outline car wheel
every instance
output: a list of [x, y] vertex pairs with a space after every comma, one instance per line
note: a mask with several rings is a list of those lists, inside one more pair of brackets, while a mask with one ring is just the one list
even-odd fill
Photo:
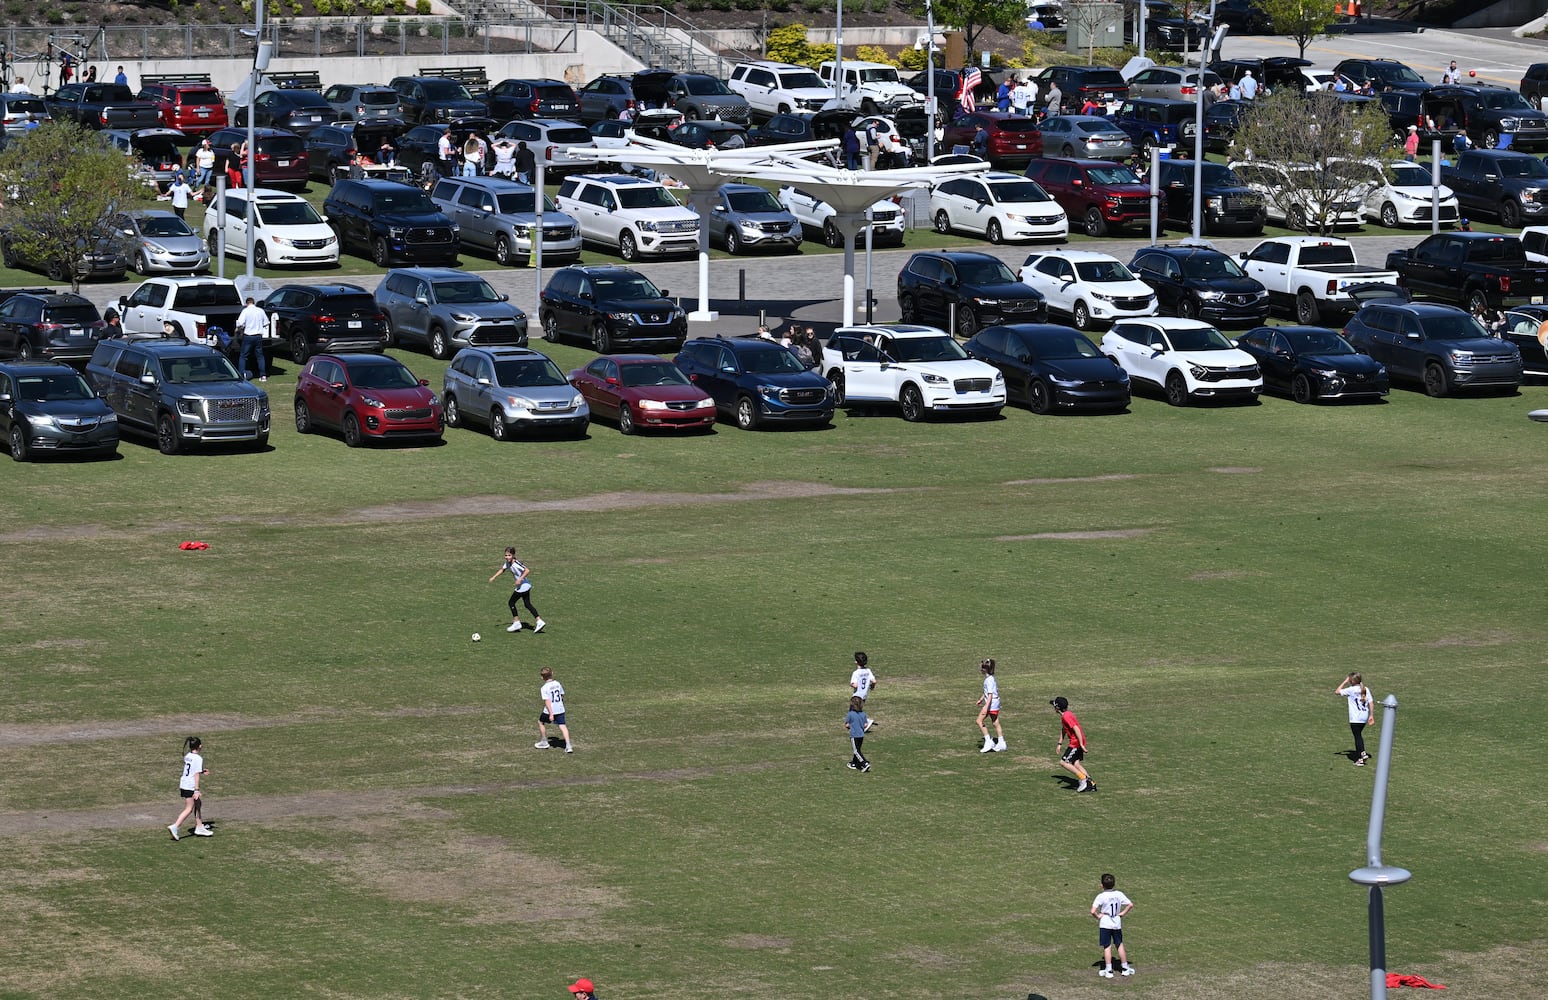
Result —
[[294, 404], [294, 421], [296, 429], [299, 434], [310, 434], [314, 430], [309, 408], [304, 400], [297, 398]]
[[1304, 232], [1309, 230], [1309, 221], [1305, 210], [1300, 206], [1291, 206], [1286, 213], [1286, 228], [1296, 231]]
[[1439, 363], [1431, 363], [1426, 365], [1423, 382], [1426, 393], [1430, 396], [1438, 398], [1448, 395], [1450, 391], [1449, 378], [1444, 368]]
[[360, 448], [364, 442], [363, 432], [357, 415], [352, 412], [345, 416], [342, 426], [342, 433], [345, 444], [351, 448]]
[[1308, 376], [1303, 373], [1297, 373], [1292, 381], [1292, 396], [1297, 403], [1305, 404], [1314, 402], [1316, 398], [1316, 392]]
[[298, 364], [304, 364], [309, 358], [308, 339], [304, 333], [298, 331], [292, 335], [290, 343], [290, 352], [293, 360]]
[[390, 257], [388, 245], [386, 239], [382, 237], [376, 237], [372, 243], [372, 260], [377, 266], [388, 267]]
[[509, 238], [503, 234], [497, 237], [494, 249], [495, 260], [504, 267], [512, 264], [513, 253]]
[[740, 253], [742, 249], [735, 231], [731, 229], [727, 229], [724, 236], [725, 247], [728, 253], [732, 255], [736, 255]]
[[934, 217], [934, 228], [937, 233], [944, 235], [949, 235], [951, 230], [949, 216], [946, 210], [942, 209], [937, 211]]
[[1498, 148], [1499, 142], [1500, 134], [1496, 129], [1491, 129], [1484, 132], [1482, 139], [1482, 145], [1484, 149], [1491, 150]]
[[1320, 319], [1320, 310], [1318, 302], [1309, 290], [1302, 290], [1297, 296], [1296, 300], [1295, 311], [1297, 322], [1302, 325], [1317, 325]]
[[1513, 199], [1507, 199], [1501, 202], [1498, 214], [1502, 225], [1509, 229], [1515, 229], [1521, 226], [1521, 212], [1519, 204]]
[[1392, 203], [1388, 202], [1382, 205], [1380, 212], [1380, 221], [1383, 226], [1387, 228], [1396, 228], [1401, 224], [1395, 207]]
[[1189, 296], [1185, 296], [1178, 301], [1177, 308], [1178, 316], [1182, 318], [1195, 319], [1199, 316], [1199, 306], [1196, 300]]
[[630, 404], [626, 401], [620, 401], [618, 419], [618, 425], [621, 435], [633, 435], [636, 431], [636, 427]]
[[452, 427], [459, 427], [462, 423], [459, 405], [454, 395], [447, 394], [443, 406], [444, 419], [447, 426]]
[[633, 233], [625, 229], [620, 236], [619, 251], [621, 257], [627, 261], [635, 261], [638, 257], [638, 245]]
[[56, 260], [49, 262], [46, 266], [46, 275], [50, 281], [62, 282], [70, 279], [66, 267], [60, 262]]
[[157, 420], [157, 440], [158, 450], [165, 455], [174, 455], [178, 453], [181, 447], [176, 420], [170, 414], [162, 413]]
[[16, 353], [16, 359], [20, 361], [28, 361], [33, 358], [34, 350], [31, 343], [27, 339], [23, 338], [19, 341]]
[[917, 309], [912, 295], [905, 294], [900, 296], [899, 301], [899, 305], [901, 321], [905, 323], [916, 323], [918, 319]]
[[384, 339], [384, 347], [389, 348], [398, 347], [398, 340], [394, 326], [390, 315], [384, 312], [383, 317]]
[[926, 412], [921, 393], [917, 387], [910, 383], [903, 387], [899, 397], [899, 404], [902, 416], [906, 421], [913, 422], [921, 421], [924, 417]]
[[823, 221], [823, 240], [826, 246], [833, 248], [839, 248], [844, 246], [844, 239], [831, 219]]
[[738, 398], [735, 414], [736, 424], [742, 430], [754, 430], [758, 424], [758, 415], [756, 405], [751, 397], [742, 396]]
[[613, 344], [612, 337], [606, 324], [600, 320], [593, 325], [592, 336], [592, 344], [595, 351], [599, 354], [608, 354], [612, 352]]
[[1089, 327], [1091, 320], [1090, 310], [1086, 303], [1082, 300], [1077, 300], [1072, 309], [1072, 320], [1075, 327], [1079, 330], [1084, 330]]
[[877, 113], [877, 107], [874, 101], [869, 98], [863, 98], [861, 108], [863, 114], [869, 116]]
[[255, 240], [254, 245], [254, 263], [255, 267], [262, 267], [266, 268], [270, 266], [269, 256], [266, 244], [261, 240]]
[[994, 245], [998, 245], [1002, 243], [1004, 238], [1002, 229], [998, 220], [990, 220], [987, 225], [986, 230], [986, 238], [988, 242]]
[[1067, 144], [1062, 147], [1061, 156], [1068, 158], [1075, 158], [1076, 154], [1072, 146]]
[[1105, 235], [1107, 231], [1107, 225], [1098, 207], [1092, 206], [1087, 209], [1083, 217], [1084, 226], [1087, 234], [1093, 237], [1100, 237]]
[[956, 329], [957, 335], [964, 337], [971, 337], [979, 328], [975, 313], [971, 306], [959, 305], [957, 311], [957, 325]]
[[834, 369], [828, 373], [827, 377], [834, 387], [834, 396], [836, 406], [843, 406], [845, 402], [845, 393], [844, 376], [841, 370]]
[[1029, 408], [1033, 413], [1042, 415], [1050, 412], [1051, 406], [1051, 398], [1046, 384], [1041, 380], [1035, 380], [1029, 385], [1028, 396]]
[[1189, 395], [1185, 380], [1179, 372], [1173, 371], [1167, 376], [1164, 387], [1167, 402], [1173, 406], [1182, 407], [1188, 405]]
[[1487, 294], [1481, 289], [1473, 289], [1466, 296], [1466, 307], [1471, 314], [1478, 315], [1491, 306]]
[[510, 428], [505, 419], [503, 411], [498, 407], [494, 407], [491, 411], [489, 418], [489, 426], [491, 437], [497, 441], [506, 441], [510, 439]]
[[137, 274], [144, 275], [148, 274], [150, 270], [149, 262], [143, 250], [136, 250], [133, 260], [133, 269]]
[[791, 114], [791, 110], [790, 106], [782, 103], [778, 106], [777, 113], [783, 115]]
[[27, 443], [27, 434], [20, 421], [12, 424], [9, 435], [9, 443], [11, 458], [16, 462], [25, 462], [31, 459]]
[[450, 354], [450, 343], [444, 328], [437, 325], [432, 327], [430, 331], [429, 344], [431, 355], [437, 360], [445, 360]]
[[551, 312], [541, 317], [542, 335], [543, 339], [550, 343], [556, 343], [559, 337], [557, 326], [557, 317]]

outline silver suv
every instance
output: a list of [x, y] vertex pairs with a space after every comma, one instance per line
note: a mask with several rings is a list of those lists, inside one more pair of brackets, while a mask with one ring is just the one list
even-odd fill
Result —
[[86, 367], [87, 378], [118, 416], [121, 430], [134, 429], [154, 434], [161, 453], [172, 456], [194, 443], [247, 442], [262, 450], [267, 444], [270, 427], [270, 404], [266, 393], [241, 377], [228, 360], [216, 350], [177, 338], [134, 339], [114, 338], [100, 341]]
[[525, 430], [567, 431], [577, 437], [584, 437], [589, 423], [589, 409], [585, 400], [548, 356], [523, 347], [469, 348], [459, 352], [445, 373], [442, 397], [447, 424], [454, 427], [474, 423], [486, 425], [494, 439], [504, 441], [514, 433]]
[[438, 361], [450, 357], [455, 348], [498, 345], [525, 346], [528, 341], [526, 313], [509, 303], [507, 294], [497, 293], [481, 276], [447, 268], [406, 268], [389, 270], [375, 290], [375, 301], [387, 318], [389, 344], [423, 343]]
[[[437, 181], [430, 199], [460, 227], [463, 244], [491, 251], [501, 265], [530, 264], [534, 247], [533, 233], [536, 223], [534, 190], [531, 186], [502, 178], [482, 176], [446, 178]], [[545, 262], [570, 263], [578, 259], [582, 248], [582, 239], [575, 219], [559, 211], [550, 198], [544, 197], [542, 251]]]

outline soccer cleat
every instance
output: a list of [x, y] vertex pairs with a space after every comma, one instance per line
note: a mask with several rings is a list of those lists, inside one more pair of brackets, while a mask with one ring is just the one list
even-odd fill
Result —
[[1354, 760], [1354, 766], [1361, 767], [1366, 766], [1366, 758], [1362, 757]]
[[1077, 786], [1076, 791], [1079, 792], [1086, 792], [1090, 786], [1088, 779], [1082, 779]]
[[202, 825], [194, 827], [193, 834], [196, 836], [208, 837], [213, 835], [214, 831], [207, 825]]
[[1103, 978], [1114, 978], [1114, 972], [1109, 968], [1098, 970], [1098, 975]]
[[986, 740], [979, 753], [985, 753], [994, 752], [995, 748], [994, 741]]
[[570, 744], [566, 744], [564, 753], [574, 753], [574, 748], [572, 743]]
[[542, 740], [534, 743], [534, 748], [539, 749], [546, 749], [550, 748], [550, 743], [546, 740]]
[[860, 766], [860, 771], [865, 772], [869, 771], [871, 767], [870, 763], [867, 761]]
[[177, 827], [175, 823], [167, 826], [173, 840], [176, 841], [180, 839]]
[[511, 625], [507, 627], [506, 631], [513, 633], [519, 631], [522, 627], [521, 621], [514, 621]]
[[1125, 977], [1135, 975], [1135, 969], [1131, 966], [1125, 966], [1123, 969], [1121, 974]]
[[[859, 766], [855, 762], [851, 761], [846, 764], [847, 769], [859, 770]], [[175, 831], [174, 836], [175, 838]]]
[[1007, 745], [1005, 739], [1000, 739], [997, 743], [995, 747], [996, 752], [1007, 752]]
[[1098, 790], [1096, 785], [1094, 781], [1088, 781], [1087, 788], [1084, 790], [1088, 792], [1093, 792]]
[[538, 617], [533, 628], [534, 633], [540, 632], [545, 627], [546, 623], [541, 617]]

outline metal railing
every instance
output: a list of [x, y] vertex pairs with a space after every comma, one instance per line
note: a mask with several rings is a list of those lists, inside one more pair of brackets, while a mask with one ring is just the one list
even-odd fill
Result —
[[713, 37], [677, 14], [653, 4], [613, 3], [602, 0], [535, 0], [535, 4], [557, 19], [574, 22], [597, 31], [649, 66], [659, 66], [688, 71], [700, 71], [724, 78], [735, 63], [757, 58], [741, 50], [721, 48]]

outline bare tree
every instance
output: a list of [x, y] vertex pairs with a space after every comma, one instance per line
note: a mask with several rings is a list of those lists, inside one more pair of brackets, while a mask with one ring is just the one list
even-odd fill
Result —
[[1072, 39], [1083, 33], [1087, 39], [1088, 65], [1093, 65], [1097, 34], [1106, 26], [1115, 23], [1123, 25], [1123, 5], [1105, 0], [1075, 0], [1065, 5], [1066, 29]]

